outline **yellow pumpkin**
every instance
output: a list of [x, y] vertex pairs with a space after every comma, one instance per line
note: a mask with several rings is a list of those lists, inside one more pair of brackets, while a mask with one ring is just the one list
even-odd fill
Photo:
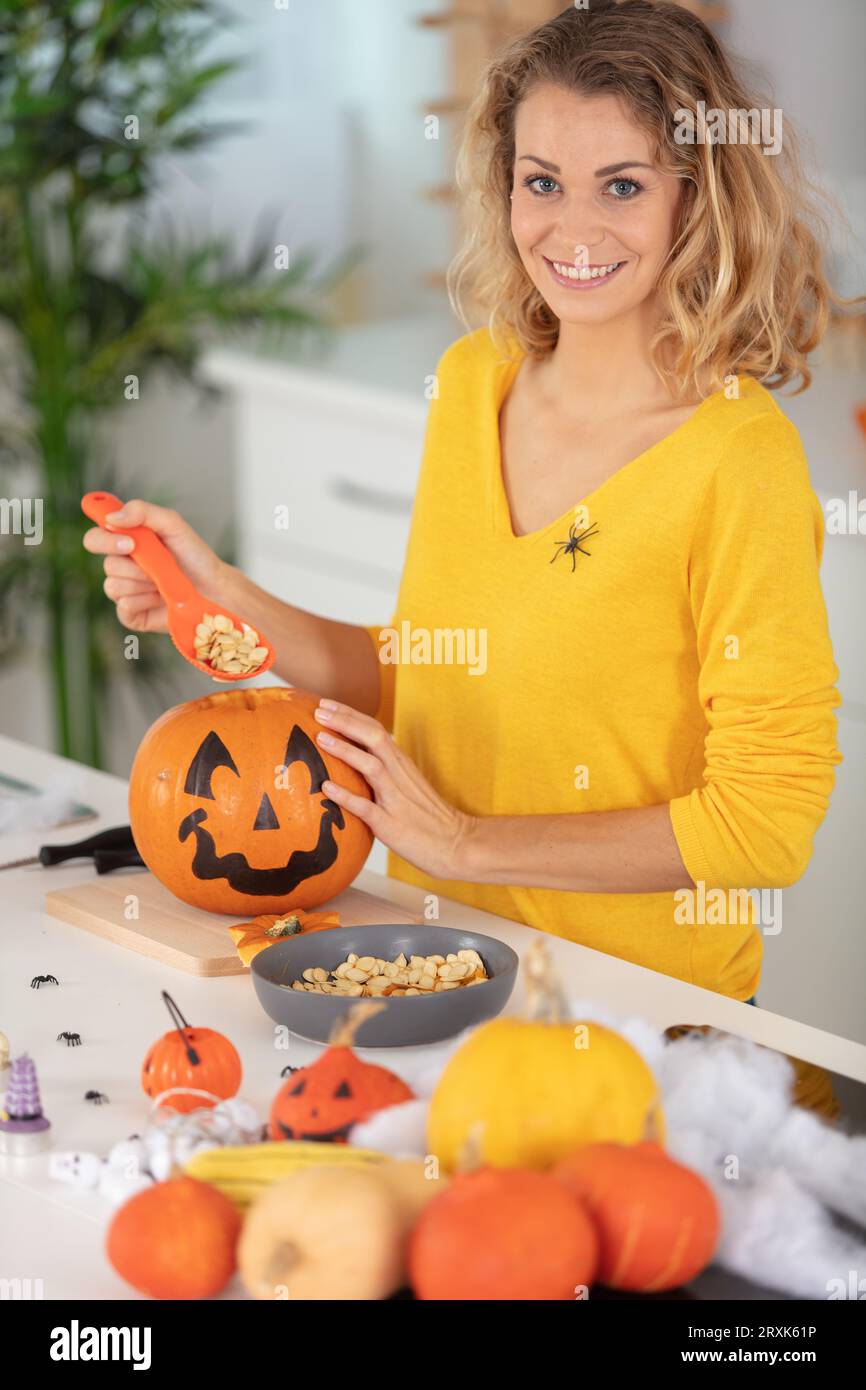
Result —
[[525, 960], [532, 1006], [530, 1018], [498, 1018], [478, 1027], [449, 1059], [432, 1097], [428, 1117], [428, 1147], [446, 1173], [464, 1166], [467, 1145], [473, 1146], [477, 1161], [500, 1167], [546, 1169], [582, 1145], [603, 1142], [630, 1144], [646, 1139], [664, 1140], [664, 1128], [657, 1084], [649, 1065], [623, 1036], [599, 1024], [562, 1021], [563, 1006], [548, 966], [544, 942], [537, 942]]

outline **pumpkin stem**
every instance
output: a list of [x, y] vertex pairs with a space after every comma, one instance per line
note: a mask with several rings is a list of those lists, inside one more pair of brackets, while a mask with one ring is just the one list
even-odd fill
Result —
[[169, 994], [163, 990], [161, 994], [173, 1023], [177, 1029], [184, 1044], [186, 1054], [191, 1065], [199, 1065], [200, 1058], [185, 1036], [185, 1029], [189, 1030], [190, 1026], [187, 1022], [176, 1004]]
[[302, 929], [301, 922], [296, 913], [278, 919], [263, 931], [266, 936], [274, 938], [280, 938], [300, 933]]
[[567, 1021], [568, 1007], [561, 982], [552, 963], [546, 941], [540, 937], [530, 947], [523, 959], [526, 981], [529, 1020], [553, 1023]]
[[382, 1012], [387, 1007], [383, 1002], [367, 1001], [360, 1001], [349, 1008], [346, 1013], [338, 1019], [331, 1031], [329, 1038], [329, 1045], [336, 1047], [352, 1047], [361, 1025], [367, 1020]]

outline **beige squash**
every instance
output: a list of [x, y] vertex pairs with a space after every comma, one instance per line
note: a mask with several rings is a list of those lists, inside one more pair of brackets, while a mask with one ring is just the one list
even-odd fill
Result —
[[409, 1234], [422, 1208], [445, 1186], [443, 1179], [426, 1178], [422, 1162], [386, 1160], [381, 1164], [345, 1167], [324, 1166], [303, 1168], [267, 1189], [248, 1210], [238, 1249], [239, 1273], [248, 1292], [257, 1299], [280, 1301], [315, 1300], [376, 1300], [389, 1297], [406, 1283], [406, 1259]]

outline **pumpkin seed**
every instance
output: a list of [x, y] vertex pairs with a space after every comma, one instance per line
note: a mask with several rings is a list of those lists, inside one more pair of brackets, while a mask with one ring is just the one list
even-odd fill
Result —
[[480, 957], [475, 951], [461, 953], [472, 959], [460, 959], [452, 954], [448, 957], [413, 955], [408, 962], [403, 952], [393, 961], [351, 953], [330, 972], [323, 967], [309, 967], [303, 973], [303, 979], [292, 982], [293, 989], [345, 997], [369, 996], [381, 998], [411, 996], [423, 993], [440, 992], [482, 982], [488, 978]]
[[226, 614], [205, 614], [195, 630], [194, 645], [197, 658], [202, 664], [210, 665], [213, 670], [230, 675], [251, 675], [260, 667], [268, 656], [268, 648], [259, 644], [258, 634], [244, 623], [242, 633]]

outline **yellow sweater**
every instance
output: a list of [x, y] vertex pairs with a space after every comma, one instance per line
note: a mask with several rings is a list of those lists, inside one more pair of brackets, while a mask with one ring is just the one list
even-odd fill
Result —
[[[433, 880], [391, 852], [388, 873], [400, 879], [742, 1000], [752, 996], [759, 982], [762, 940], [750, 903], [735, 890], [782, 888], [803, 874], [833, 786], [839, 697], [819, 573], [825, 525], [797, 432], [760, 383], [740, 377], [737, 400], [722, 391], [706, 399], [673, 434], [628, 463], [564, 516], [530, 535], [514, 537], [501, 473], [498, 415], [522, 357], [501, 358], [483, 329], [454, 342], [439, 362], [398, 605], [388, 629], [368, 628], [383, 662], [378, 717], [443, 797], [471, 815], [580, 813], [669, 804], [674, 835], [698, 893], [602, 894]], [[576, 519], [579, 531], [597, 528], [574, 555], [558, 546]]]

